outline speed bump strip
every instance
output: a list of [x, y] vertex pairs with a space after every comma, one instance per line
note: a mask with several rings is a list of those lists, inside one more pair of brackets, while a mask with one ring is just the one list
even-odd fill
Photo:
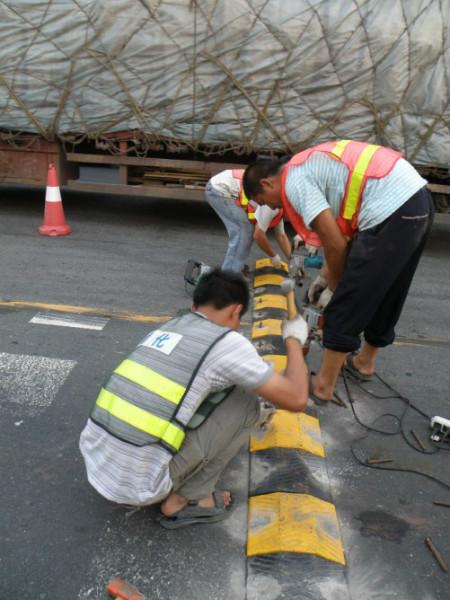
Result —
[[255, 276], [254, 281], [254, 287], [256, 288], [261, 286], [270, 285], [280, 285], [286, 277], [283, 275], [271, 274], [267, 274], [263, 275], [259, 275]]
[[[247, 547], [247, 580], [246, 591], [248, 600], [257, 600], [266, 593], [268, 580], [273, 581], [282, 597], [291, 600], [301, 598], [315, 600], [329, 600], [318, 587], [325, 581], [332, 581], [342, 600], [349, 599], [344, 569], [345, 559], [336, 512], [332, 499], [319, 423], [314, 407], [308, 406], [307, 414], [277, 410], [266, 430], [255, 433], [250, 442], [249, 521]], [[256, 262], [254, 293], [252, 338], [254, 346], [263, 359], [273, 364], [277, 372], [283, 371], [287, 364], [282, 334], [282, 322], [287, 316], [287, 302], [281, 291], [281, 284], [286, 276], [286, 268], [276, 269], [266, 260]]]
[[267, 354], [262, 357], [264, 361], [272, 363], [276, 372], [280, 373], [285, 370], [287, 363], [287, 358], [285, 355], [277, 354]]
[[250, 444], [250, 450], [253, 452], [275, 448], [291, 448], [310, 453], [324, 458], [325, 453], [321, 438], [319, 420], [315, 417], [302, 413], [294, 413], [283, 410], [277, 410], [264, 437], [258, 439], [253, 435]]
[[279, 319], [263, 319], [265, 320], [254, 321], [252, 331], [252, 339], [262, 337], [268, 335], [276, 335], [281, 336], [281, 331], [282, 321]]
[[258, 296], [254, 298], [254, 309], [259, 310], [267, 308], [278, 308], [283, 309], [287, 311], [287, 304], [286, 297], [282, 295], [276, 295], [268, 294], [264, 295]]
[[295, 494], [277, 492], [258, 496], [254, 496], [249, 499], [249, 531], [247, 545], [247, 557], [277, 553], [286, 553], [314, 554], [344, 566], [345, 562], [335, 508], [333, 504], [306, 494]]
[[[257, 270], [265, 268], [268, 268], [275, 269], [271, 261], [270, 258], [265, 258], [261, 259], [258, 259], [255, 264], [255, 269]], [[281, 269], [285, 271], [287, 272], [288, 268], [288, 266], [286, 262], [282, 261], [281, 264]], [[278, 271], [280, 269], [276, 269]]]

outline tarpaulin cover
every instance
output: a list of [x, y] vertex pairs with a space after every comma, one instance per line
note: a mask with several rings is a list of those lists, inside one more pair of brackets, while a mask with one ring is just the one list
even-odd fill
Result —
[[4, 132], [34, 132], [49, 138], [56, 136], [86, 136], [99, 139], [107, 132], [139, 130], [151, 141], [204, 151], [211, 154], [228, 149], [241, 152], [274, 150], [289, 153], [327, 139], [350, 138], [375, 142], [401, 149], [415, 164], [449, 166], [450, 151], [449, 67], [450, 63], [449, 0], [5, 0], [0, 0], [0, 129]]

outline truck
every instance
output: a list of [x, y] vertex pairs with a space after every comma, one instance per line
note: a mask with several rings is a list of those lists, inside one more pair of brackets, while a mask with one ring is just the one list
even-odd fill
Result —
[[438, 210], [449, 213], [450, 175], [450, 66], [449, 3], [436, 0], [342, 0], [333, 3], [320, 0], [178, 0], [99, 0], [95, 2], [88, 0], [10, 0], [0, 3], [0, 182], [45, 185], [49, 163], [55, 163], [61, 185], [80, 191], [201, 201], [206, 180], [221, 169], [246, 165], [256, 157], [289, 155], [329, 139], [356, 139], [399, 149], [429, 182]]

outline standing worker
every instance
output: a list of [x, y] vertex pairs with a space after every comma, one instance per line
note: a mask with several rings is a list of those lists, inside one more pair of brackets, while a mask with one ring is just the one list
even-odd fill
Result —
[[[284, 166], [272, 160], [258, 160], [247, 168], [244, 177], [244, 192], [259, 204], [266, 204], [272, 208], [283, 207], [293, 226], [306, 243], [323, 244], [327, 267], [311, 286], [309, 296], [321, 291], [320, 304], [325, 310], [323, 343], [325, 349], [319, 373], [311, 379], [311, 395], [315, 400], [328, 401], [332, 399], [338, 375], [343, 365], [356, 376], [367, 381], [375, 372], [376, 359], [379, 349], [393, 343], [395, 335], [394, 328], [398, 320], [430, 229], [433, 213], [431, 194], [425, 189], [426, 182], [401, 153], [388, 148], [351, 140], [342, 140], [322, 144], [305, 150], [296, 155]], [[360, 353], [355, 355], [360, 346], [360, 335], [363, 331], [365, 342]]]
[[[205, 193], [207, 201], [225, 225], [229, 237], [228, 248], [221, 268], [246, 273], [245, 262], [249, 253], [253, 239], [270, 258], [274, 267], [280, 267], [281, 263], [280, 256], [274, 251], [267, 238], [266, 232], [270, 228], [274, 228], [276, 238], [282, 250], [288, 259], [290, 258], [290, 243], [285, 233], [282, 219], [283, 211], [278, 209], [273, 211], [268, 207], [264, 207], [255, 213], [256, 205], [244, 195], [242, 185], [243, 169], [234, 169], [223, 171], [212, 177], [206, 185]], [[262, 226], [256, 226], [260, 219]]]
[[80, 439], [80, 449], [84, 458], [89, 482], [105, 498], [121, 504], [141, 506], [161, 502], [160, 525], [172, 529], [192, 524], [214, 522], [228, 517], [231, 493], [217, 490], [216, 485], [223, 469], [248, 439], [249, 432], [259, 417], [258, 394], [283, 409], [296, 412], [304, 409], [308, 399], [308, 382], [302, 347], [308, 334], [306, 322], [300, 317], [286, 322], [283, 331], [287, 353], [287, 365], [284, 376], [273, 371], [272, 366], [262, 360], [250, 342], [236, 331], [249, 303], [248, 285], [241, 274], [216, 268], [203, 276], [194, 291], [192, 312], [170, 321], [148, 335], [128, 358], [121, 363], [100, 393]]

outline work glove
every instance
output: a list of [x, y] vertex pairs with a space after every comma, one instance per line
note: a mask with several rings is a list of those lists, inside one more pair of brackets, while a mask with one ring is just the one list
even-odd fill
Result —
[[304, 244], [303, 240], [299, 234], [295, 235], [293, 239], [293, 244], [294, 250], [297, 250], [300, 246]]
[[308, 327], [306, 322], [302, 316], [298, 315], [296, 318], [289, 320], [284, 321], [282, 334], [283, 336], [283, 341], [290, 337], [297, 339], [303, 346], [306, 342], [308, 337]]
[[306, 252], [308, 256], [316, 256], [318, 252], [318, 248], [315, 246], [308, 244], [306, 244], [305, 247]]
[[317, 302], [317, 305], [321, 311], [323, 311], [330, 301], [332, 297], [333, 293], [333, 291], [328, 287], [326, 287], [322, 292]]
[[281, 259], [279, 255], [277, 254], [274, 256], [269, 258], [271, 262], [273, 267], [277, 268], [281, 268]]
[[327, 287], [328, 283], [325, 277], [318, 275], [311, 284], [308, 290], [307, 296], [310, 303], [315, 304], [318, 300], [323, 292]]

